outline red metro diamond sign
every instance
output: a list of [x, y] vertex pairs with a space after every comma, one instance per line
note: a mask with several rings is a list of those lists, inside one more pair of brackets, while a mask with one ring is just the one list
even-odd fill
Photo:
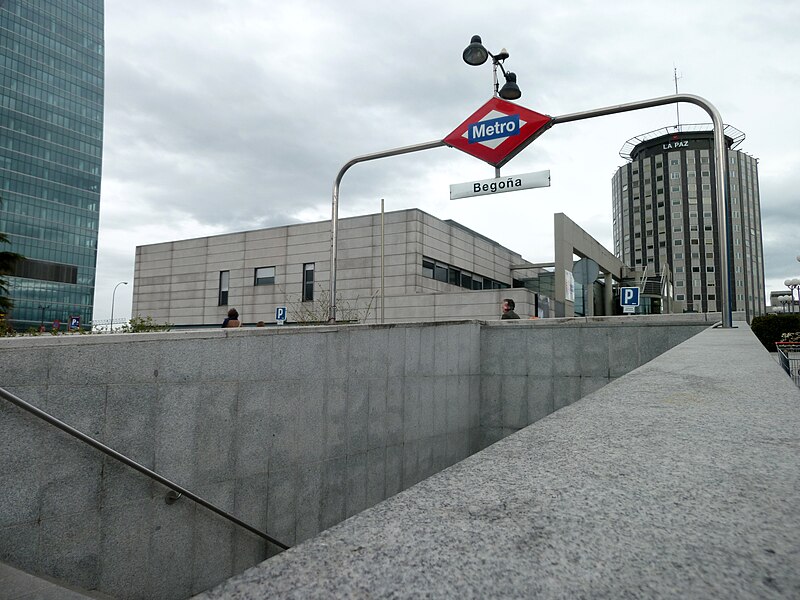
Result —
[[543, 132], [551, 126], [552, 118], [496, 97], [487, 102], [443, 140], [445, 144], [471, 155], [499, 168], [508, 162]]

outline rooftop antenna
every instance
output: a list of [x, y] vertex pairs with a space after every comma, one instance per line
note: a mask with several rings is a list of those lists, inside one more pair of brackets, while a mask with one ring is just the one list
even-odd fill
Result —
[[[677, 75], [677, 69], [673, 62], [673, 76], [675, 87], [675, 94], [678, 95], [678, 79], [683, 77]], [[679, 103], [675, 103], [677, 118], [676, 130], [680, 128], [680, 120]]]

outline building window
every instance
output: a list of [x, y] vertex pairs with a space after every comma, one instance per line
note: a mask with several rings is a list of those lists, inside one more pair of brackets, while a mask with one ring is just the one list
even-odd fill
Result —
[[303, 276], [302, 297], [302, 301], [313, 301], [314, 297], [314, 263], [305, 263], [303, 266]]
[[685, 298], [684, 294], [677, 294], [676, 296], [676, 300], [681, 301], [683, 301]]
[[447, 265], [437, 261], [434, 265], [434, 279], [446, 283], [448, 280], [447, 270]]
[[275, 266], [269, 267], [261, 267], [255, 269], [254, 284], [255, 286], [264, 285], [271, 285], [275, 283]]
[[434, 270], [435, 266], [433, 261], [429, 259], [423, 258], [422, 265], [422, 274], [424, 277], [433, 278], [434, 276]]
[[452, 285], [459, 286], [461, 279], [461, 271], [452, 267], [448, 269], [448, 283]]
[[432, 259], [427, 257], [423, 257], [422, 265], [423, 267], [422, 273], [424, 277], [435, 279], [442, 282], [468, 289], [478, 290], [487, 289], [499, 289], [510, 288], [509, 284], [501, 282], [464, 271], [456, 267]]
[[221, 271], [219, 278], [219, 288], [218, 305], [223, 306], [228, 304], [229, 287], [230, 273], [229, 271]]

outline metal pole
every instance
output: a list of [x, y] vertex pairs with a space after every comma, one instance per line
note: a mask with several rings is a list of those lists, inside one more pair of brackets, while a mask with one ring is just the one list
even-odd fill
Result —
[[113, 318], [114, 316], [115, 294], [117, 289], [119, 285], [123, 284], [127, 285], [127, 282], [122, 281], [116, 284], [113, 291], [112, 296], [111, 318], [110, 323], [110, 332], [113, 333], [114, 322]]
[[355, 157], [346, 163], [340, 170], [334, 182], [332, 196], [332, 209], [330, 265], [330, 294], [329, 323], [336, 323], [336, 279], [338, 232], [338, 215], [339, 189], [342, 178], [349, 168], [357, 163], [431, 149], [446, 145], [442, 140], [438, 140], [425, 143], [393, 149]]
[[382, 197], [381, 202], [381, 252], [380, 275], [381, 282], [380, 286], [381, 290], [381, 305], [380, 322], [385, 323], [385, 312], [384, 308], [385, 296], [384, 276], [385, 250], [385, 244], [384, 213], [384, 200]]
[[714, 134], [715, 176], [717, 195], [717, 217], [719, 225], [718, 241], [722, 276], [722, 328], [732, 328], [731, 275], [729, 268], [729, 230], [727, 220], [729, 205], [729, 195], [726, 183], [727, 166], [727, 156], [724, 133], [724, 125], [720, 113], [710, 102], [696, 95], [684, 94], [676, 94], [647, 100], [617, 105], [559, 116], [553, 119], [553, 124], [569, 122], [681, 102], [692, 103], [704, 109], [712, 118]]

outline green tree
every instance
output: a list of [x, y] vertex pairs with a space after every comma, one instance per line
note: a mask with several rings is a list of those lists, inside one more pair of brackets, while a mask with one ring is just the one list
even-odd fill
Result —
[[[0, 316], [4, 317], [10, 310], [13, 306], [13, 302], [9, 296], [8, 281], [4, 276], [11, 274], [13, 272], [15, 263], [23, 257], [19, 254], [7, 251], [0, 251]], [[6, 244], [10, 244], [10, 242], [5, 234], [0, 231], [0, 248], [3, 248]], [[0, 207], [2, 207], [2, 199], [0, 199]]]

